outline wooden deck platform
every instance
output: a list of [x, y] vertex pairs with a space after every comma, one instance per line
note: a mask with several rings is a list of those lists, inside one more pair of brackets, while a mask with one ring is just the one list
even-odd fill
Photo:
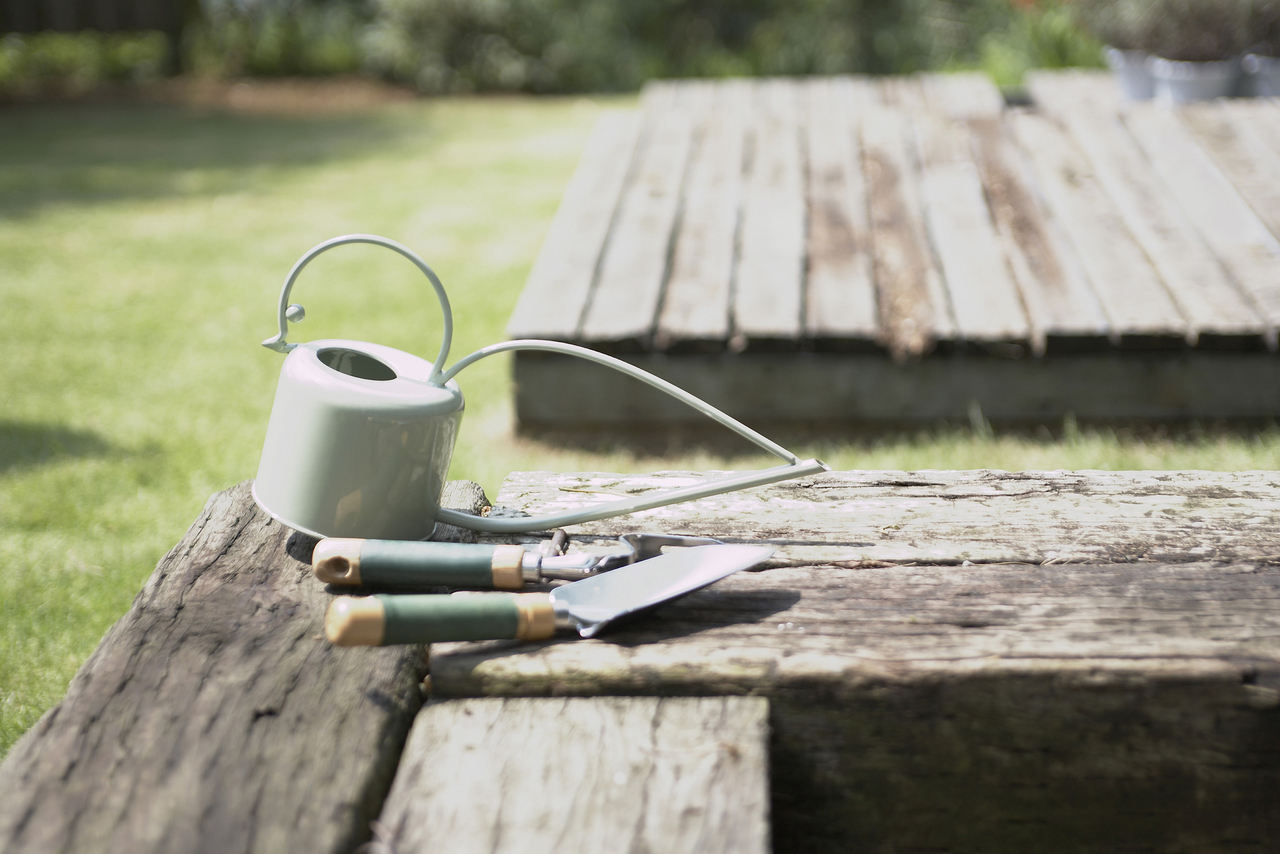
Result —
[[[979, 75], [661, 83], [646, 88], [639, 111], [610, 113], [595, 128], [508, 326], [508, 335], [570, 341], [623, 357], [750, 421], [864, 422], [967, 417], [975, 402], [990, 419], [1141, 418], [1269, 417], [1280, 414], [1280, 104], [1264, 99], [1240, 99], [1178, 108], [1121, 102], [1109, 77], [1091, 71], [1034, 74], [1028, 85], [1035, 105], [1009, 109], [990, 81]], [[528, 426], [655, 425], [698, 420], [695, 414], [601, 368], [542, 353], [518, 353], [515, 362], [517, 416]]]
[[[609, 552], [624, 531], [662, 530], [773, 544], [774, 559], [593, 639], [449, 644], [371, 649], [335, 649], [319, 631], [332, 595], [308, 570], [309, 545], [255, 507], [246, 483], [215, 496], [73, 681], [67, 696], [18, 742], [0, 767], [0, 847], [7, 852], [350, 852], [375, 832], [387, 851], [609, 852], [1059, 852], [1102, 851], [1269, 854], [1280, 831], [1280, 494], [1273, 472], [839, 472], [573, 528], [574, 547]], [[671, 471], [650, 476], [515, 474], [494, 502], [512, 512], [544, 512], [716, 476]], [[478, 487], [454, 483], [449, 504], [475, 512], [486, 503]]]

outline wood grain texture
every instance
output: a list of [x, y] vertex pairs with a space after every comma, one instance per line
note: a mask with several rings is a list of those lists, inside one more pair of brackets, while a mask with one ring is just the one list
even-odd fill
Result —
[[1013, 119], [1018, 140], [1035, 167], [1047, 200], [1064, 228], [1109, 319], [1115, 344], [1140, 348], [1177, 348], [1185, 345], [1189, 327], [1140, 246], [1134, 240], [1116, 206], [1107, 195], [1090, 164], [1062, 127], [1043, 116], [1023, 112]]
[[783, 79], [768, 79], [755, 84], [750, 165], [742, 218], [740, 248], [733, 302], [733, 333], [737, 340], [730, 345], [735, 349], [795, 349], [802, 331], [805, 248], [805, 200], [796, 99], [798, 83]]
[[639, 128], [638, 116], [632, 111], [610, 111], [600, 118], [587, 141], [581, 159], [567, 188], [505, 332], [509, 338], [547, 338], [566, 341], [576, 341], [624, 181], [630, 169]]
[[919, 78], [926, 100], [939, 115], [948, 119], [965, 121], [997, 118], [1003, 113], [1005, 105], [1004, 98], [989, 76], [981, 72], [961, 72], [942, 74], [921, 74]]
[[1122, 115], [1124, 123], [1182, 208], [1183, 213], [1193, 222], [1264, 319], [1273, 329], [1280, 321], [1280, 242], [1270, 233], [1173, 112], [1150, 105], [1131, 105]]
[[[1280, 556], [1280, 484], [1271, 472], [1074, 472], [925, 471], [919, 472], [838, 472], [637, 514], [625, 523], [628, 529], [661, 530], [739, 540], [765, 540], [776, 546], [778, 564], [834, 562], [855, 565], [880, 562], [944, 564], [1017, 562], [1025, 564], [1152, 561], [1168, 563], [1202, 560], [1231, 561]], [[714, 477], [688, 472], [645, 476], [513, 474], [504, 482], [498, 502], [533, 513], [552, 512]], [[605, 520], [576, 529], [603, 536], [621, 523]]]
[[805, 333], [824, 349], [873, 350], [877, 336], [877, 311], [872, 271], [866, 191], [858, 129], [863, 106], [870, 95], [868, 81], [841, 79], [811, 81], [805, 88], [808, 187], [807, 278]]
[[1280, 132], [1280, 113], [1270, 104], [1257, 99], [1235, 99], [1186, 106], [1180, 111], [1181, 118], [1257, 215], [1268, 227], [1273, 237], [1280, 237], [1280, 145], [1275, 144], [1273, 137]]
[[[1067, 411], [1082, 419], [1144, 418], [1169, 420], [1277, 417], [1280, 413], [1280, 361], [1255, 352], [1203, 351], [1113, 351], [1050, 355], [1035, 359], [1013, 359], [976, 355], [897, 362], [878, 354], [828, 352], [630, 356], [629, 360], [758, 428], [804, 423], [843, 427], [877, 424], [890, 427], [931, 425], [940, 418], [968, 424], [975, 400], [988, 420], [1058, 425]], [[689, 408], [636, 383], [616, 381], [590, 363], [534, 353], [515, 355], [516, 413], [522, 425], [530, 428], [637, 430], [662, 429], [674, 425], [708, 429], [706, 419]]]
[[767, 702], [757, 697], [651, 698], [604, 697], [591, 699], [479, 699], [432, 702], [420, 711], [380, 819], [394, 851], [471, 851], [588, 854], [629, 851], [763, 853], [769, 850], [767, 750], [768, 742]]
[[975, 159], [996, 230], [1017, 283], [1028, 318], [1033, 348], [1037, 354], [1099, 350], [1106, 347], [1109, 327], [1106, 316], [1061, 229], [1042, 201], [1031, 169], [1013, 141], [1007, 120], [978, 118], [970, 122]]
[[672, 264], [657, 328], [656, 343], [661, 350], [723, 350], [729, 337], [731, 287], [734, 273], [743, 189], [743, 167], [746, 127], [751, 103], [751, 88], [744, 81], [728, 81], [715, 86], [711, 108], [700, 125], [684, 191], [684, 202], [674, 246]]
[[255, 506], [246, 483], [213, 496], [183, 540], [163, 559], [125, 617], [113, 627], [75, 677], [64, 700], [48, 712], [15, 746], [0, 768], [0, 847], [9, 852], [269, 852], [292, 850], [345, 852], [369, 837], [368, 821], [376, 816], [420, 700], [419, 683], [427, 667], [421, 647], [340, 650], [329, 646], [319, 632], [330, 596], [311, 574], [309, 551], [315, 540], [294, 535]]
[[[1152, 851], [1165, 852], [1269, 851], [1280, 823], [1280, 571], [1271, 473], [837, 473], [737, 496], [731, 506], [697, 503], [660, 514], [593, 524], [578, 541], [639, 528], [769, 537], [792, 559], [805, 547], [863, 548], [847, 542], [882, 520], [875, 500], [863, 501], [855, 482], [883, 492], [899, 520], [867, 534], [868, 547], [902, 535], [917, 549], [946, 537], [948, 515], [987, 518], [966, 533], [987, 544], [1014, 537], [1096, 560], [1045, 564], [837, 562], [812, 553], [795, 564], [738, 574], [592, 641], [558, 640], [539, 645], [463, 644], [432, 648], [435, 695], [751, 694], [770, 698], [774, 851], [921, 850], [1004, 852]], [[583, 475], [567, 493], [568, 476], [524, 476], [504, 486], [498, 503], [535, 512], [576, 499], [581, 503], [691, 480], [700, 476], [676, 473], [654, 477]], [[1042, 514], [1036, 504], [1069, 498], [1078, 503]], [[757, 516], [736, 499], [759, 502]], [[1038, 522], [1051, 529], [1038, 541]]]
[[1188, 324], [1190, 343], [1210, 348], [1255, 349], [1262, 346], [1267, 325], [1247, 301], [1154, 170], [1118, 118], [1116, 99], [1104, 97], [1096, 76], [1060, 74], [1032, 75], [1028, 87], [1038, 102], [1071, 132], [1075, 141], [1088, 158], [1101, 185], [1116, 206], [1126, 226], [1157, 271]]
[[920, 161], [924, 220], [946, 284], [959, 338], [982, 347], [1000, 343], [1013, 344], [1018, 355], [1030, 341], [1031, 330], [984, 192], [980, 174], [974, 162], [969, 127], [965, 123], [941, 118], [933, 104], [924, 104], [925, 109], [912, 115]]
[[601, 260], [599, 275], [582, 319], [581, 340], [624, 349], [641, 349], [653, 335], [667, 273], [672, 237], [682, 193], [684, 175], [693, 139], [695, 120], [703, 109], [709, 93], [705, 87], [675, 87], [669, 85], [649, 88], [644, 102], [642, 135], [635, 169], [621, 195], [617, 216]]
[[920, 222], [916, 171], [908, 152], [910, 127], [904, 109], [878, 100], [868, 103], [860, 126], [866, 183], [881, 343], [899, 360], [919, 357], [931, 351], [938, 341], [955, 337], [949, 305], [934, 302], [932, 281], [940, 283], [941, 276], [933, 260]]

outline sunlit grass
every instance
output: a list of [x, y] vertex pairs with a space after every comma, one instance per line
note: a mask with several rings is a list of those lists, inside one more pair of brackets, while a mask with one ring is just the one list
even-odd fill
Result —
[[[248, 116], [161, 106], [36, 106], [5, 109], [0, 116], [0, 401], [0, 717], [0, 753], [63, 694], [69, 679], [213, 493], [254, 476], [281, 358], [257, 345], [274, 332], [275, 301], [284, 276], [300, 254], [325, 238], [356, 231], [384, 234], [417, 249], [443, 277], [455, 309], [454, 359], [499, 338], [593, 121], [607, 101], [496, 98], [398, 104], [347, 115], [300, 117]], [[880, 438], [780, 436], [841, 469], [1278, 468], [1280, 437], [1276, 430], [1165, 432], [1073, 427], [1070, 423], [1041, 434], [944, 427]], [[468, 406], [451, 476], [478, 480], [492, 497], [506, 473], [516, 470], [607, 471], [747, 468], [768, 460], [726, 455], [720, 446], [676, 441], [658, 448], [623, 442], [559, 444], [513, 434], [507, 361], [497, 357], [461, 376]], [[294, 338], [346, 337], [383, 343], [432, 357], [439, 345], [438, 312], [426, 282], [402, 258], [359, 245], [335, 250], [312, 264], [294, 291], [309, 313]]]

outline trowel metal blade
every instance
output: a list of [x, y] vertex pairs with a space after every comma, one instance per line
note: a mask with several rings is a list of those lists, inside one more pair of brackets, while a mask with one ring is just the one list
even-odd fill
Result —
[[707, 586], [733, 573], [766, 561], [773, 553], [773, 548], [742, 545], [709, 545], [678, 550], [590, 577], [555, 589], [550, 595], [558, 617], [565, 616], [582, 637], [592, 637], [608, 623], [628, 614], [652, 607]]

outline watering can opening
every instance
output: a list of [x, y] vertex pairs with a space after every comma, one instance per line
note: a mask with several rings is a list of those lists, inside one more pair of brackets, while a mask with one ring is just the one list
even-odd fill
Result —
[[374, 357], [353, 349], [332, 347], [318, 350], [316, 355], [322, 364], [340, 373], [362, 379], [377, 381], [390, 381], [397, 378], [396, 372], [389, 366]]

